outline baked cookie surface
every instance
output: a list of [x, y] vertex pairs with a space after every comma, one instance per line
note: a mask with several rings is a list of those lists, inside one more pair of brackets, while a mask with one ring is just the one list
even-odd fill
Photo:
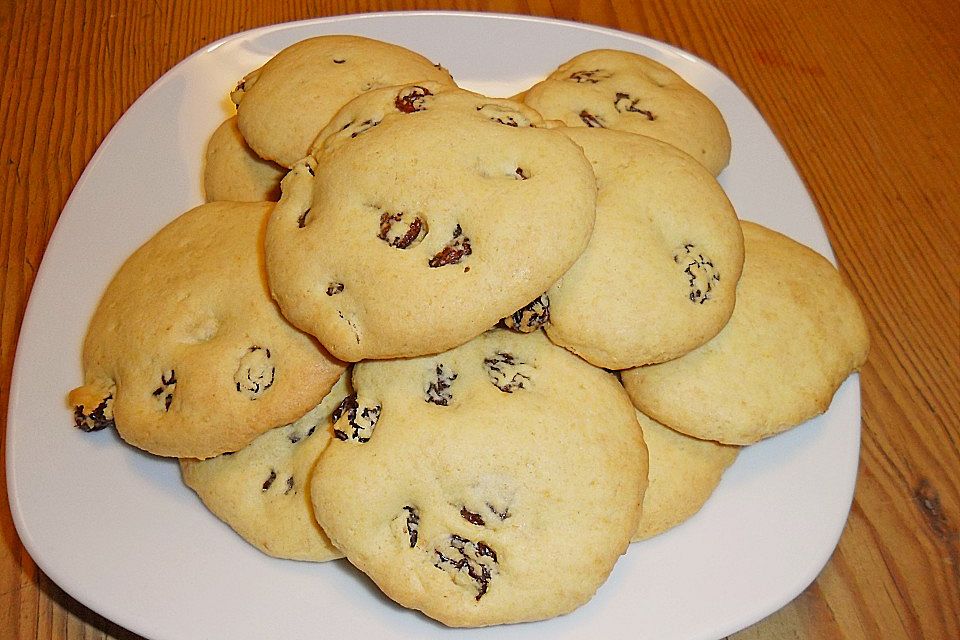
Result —
[[710, 497], [720, 481], [723, 472], [734, 462], [740, 451], [740, 447], [690, 437], [660, 424], [637, 411], [637, 417], [642, 429], [649, 456], [648, 486], [645, 493], [639, 525], [633, 537], [633, 541], [643, 540], [663, 532], [685, 521], [697, 513]]
[[267, 265], [272, 293], [291, 322], [316, 337], [336, 356], [345, 360], [414, 356], [443, 351], [472, 339], [544, 291], [575, 261], [589, 240], [595, 215], [596, 186], [592, 169], [579, 147], [560, 132], [540, 127], [539, 115], [521, 104], [432, 83], [371, 90], [342, 109], [313, 147], [317, 160], [298, 164], [284, 180], [282, 197], [268, 225], [266, 241]]
[[344, 373], [320, 404], [292, 424], [275, 428], [261, 435], [241, 450], [204, 460], [180, 459], [183, 482], [196, 492], [207, 508], [251, 544], [270, 556], [297, 560], [322, 561], [343, 557], [341, 553], [334, 547], [315, 520], [309, 493], [309, 478], [316, 461], [333, 436], [331, 416], [343, 397], [349, 394], [348, 373]]
[[237, 117], [233, 116], [224, 121], [213, 133], [206, 147], [204, 162], [203, 187], [206, 201], [233, 201], [246, 202], [277, 201], [280, 195], [280, 181], [286, 173], [286, 169], [272, 162], [262, 159], [248, 147], [237, 125]]
[[451, 626], [478, 626], [541, 619], [565, 613], [586, 602], [605, 579], [636, 529], [647, 471], [646, 452], [634, 409], [614, 376], [551, 344], [541, 332], [522, 335], [495, 329], [456, 349], [434, 356], [403, 360], [360, 362], [354, 368], [355, 396], [345, 403], [334, 428], [338, 438], [323, 453], [315, 469], [311, 491], [317, 518], [334, 543], [392, 599]]
[[82, 356], [85, 384], [69, 393], [78, 428], [90, 430], [114, 424], [123, 440], [157, 455], [185, 458], [206, 458], [244, 447], [259, 434], [297, 419], [320, 402], [345, 368], [309, 337], [284, 320], [267, 290], [261, 242], [272, 203], [208, 203], [184, 213], [151, 238], [127, 259], [107, 288], [89, 325]]
[[307, 155], [310, 144], [335, 113], [349, 100], [374, 88], [429, 80], [453, 84], [449, 73], [419, 54], [399, 46], [359, 36], [329, 35], [306, 39], [282, 50], [261, 67], [246, 76], [231, 95], [237, 106], [240, 130], [250, 147], [261, 157], [289, 167]]
[[743, 264], [743, 239], [736, 213], [716, 179], [690, 156], [665, 143], [620, 131], [566, 127], [559, 129], [582, 147], [596, 174], [598, 187], [596, 220], [592, 237], [576, 263], [548, 290], [549, 320], [545, 326], [550, 339], [598, 366], [615, 370], [672, 359], [697, 347], [717, 334], [733, 313], [736, 287]]
[[735, 444], [749, 444], [798, 424], [825, 411], [843, 380], [864, 364], [870, 344], [864, 319], [854, 296], [830, 262], [812, 250], [783, 235], [759, 225], [744, 221], [745, 263], [737, 293], [737, 305], [727, 325], [707, 344], [673, 361], [624, 371], [621, 380], [638, 409], [664, 424], [691, 436]]
[[696, 159], [716, 176], [729, 162], [731, 146], [730, 135], [722, 115], [713, 102], [669, 68], [647, 57], [630, 52], [604, 49], [585, 52], [563, 64], [545, 79], [522, 94], [524, 102], [538, 111], [546, 119], [560, 120], [572, 127], [610, 128], [649, 136], [676, 146]]

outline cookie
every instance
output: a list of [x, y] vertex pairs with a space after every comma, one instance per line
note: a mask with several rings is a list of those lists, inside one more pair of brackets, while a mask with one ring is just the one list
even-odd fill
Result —
[[282, 50], [261, 67], [247, 75], [230, 96], [237, 105], [239, 128], [248, 144], [261, 157], [289, 167], [307, 155], [310, 144], [335, 113], [349, 100], [374, 88], [428, 80], [454, 84], [448, 72], [419, 54], [399, 46], [358, 36], [328, 35], [304, 40]]
[[468, 341], [544, 291], [578, 258], [594, 227], [596, 187], [592, 169], [578, 146], [560, 132], [542, 127], [538, 114], [519, 103], [490, 98], [435, 82], [373, 90], [344, 106], [318, 139], [314, 149], [317, 159], [298, 164], [283, 181], [283, 195], [267, 227], [266, 251], [271, 290], [287, 319], [319, 339], [336, 357], [349, 361], [371, 358], [409, 357], [443, 351]]
[[265, 225], [274, 204], [217, 202], [203, 205], [184, 213], [151, 238], [127, 259], [107, 288], [90, 323], [83, 348], [84, 385], [69, 394], [78, 427], [88, 431], [113, 424], [126, 442], [157, 455], [201, 459], [240, 449], [266, 430], [294, 421], [319, 403], [345, 368], [308, 336], [285, 322], [267, 289], [261, 244]]
[[574, 265], [551, 287], [539, 305], [550, 305], [546, 330], [551, 339], [598, 366], [617, 370], [673, 359], [701, 345], [718, 333], [734, 311], [736, 285], [743, 265], [742, 235], [736, 213], [716, 179], [690, 156], [663, 142], [621, 131], [565, 127], [560, 129], [583, 149], [596, 172], [598, 187], [596, 222], [590, 243]]
[[350, 393], [348, 374], [344, 373], [321, 403], [292, 424], [275, 428], [261, 435], [241, 450], [205, 460], [180, 459], [183, 482], [196, 492], [207, 508], [250, 543], [268, 555], [281, 558], [311, 561], [324, 561], [341, 557], [341, 553], [332, 545], [315, 520], [309, 492], [309, 478], [317, 459], [330, 440], [332, 433], [331, 415], [343, 398]]
[[206, 201], [235, 201], [244, 202], [277, 201], [280, 195], [280, 181], [286, 173], [286, 169], [272, 162], [264, 160], [251, 150], [243, 138], [237, 125], [237, 116], [226, 119], [215, 131], [207, 144], [204, 163], [203, 185]]
[[729, 162], [731, 147], [730, 135], [722, 114], [712, 101], [669, 68], [647, 57], [630, 52], [613, 50], [595, 50], [582, 53], [563, 64], [544, 80], [530, 88], [523, 95], [524, 101], [547, 119], [561, 120], [568, 126], [617, 129], [656, 138], [679, 148], [692, 156], [716, 176]]
[[649, 456], [648, 484], [644, 497], [639, 525], [633, 537], [634, 541], [644, 540], [661, 533], [687, 520], [699, 511], [719, 484], [722, 474], [735, 460], [740, 451], [740, 447], [690, 437], [662, 425], [637, 411], [637, 417], [642, 429]]
[[826, 411], [837, 388], [851, 372], [858, 371], [867, 358], [869, 342], [865, 321], [853, 293], [846, 287], [836, 268], [816, 252], [777, 232], [749, 222], [742, 222], [745, 246], [745, 263], [737, 294], [737, 305], [729, 322], [712, 341], [674, 361], [623, 371], [622, 381], [637, 408], [658, 421], [688, 435], [733, 444], [749, 444], [787, 429]]
[[362, 362], [354, 366], [353, 381], [356, 394], [346, 399], [334, 425], [336, 438], [317, 461], [311, 491], [316, 517], [335, 545], [391, 599], [451, 626], [479, 626], [541, 619], [566, 613], [587, 601], [604, 581], [636, 530], [647, 472], [646, 453], [635, 412], [616, 377], [551, 344], [541, 332], [522, 335], [496, 329], [444, 354], [413, 359]]

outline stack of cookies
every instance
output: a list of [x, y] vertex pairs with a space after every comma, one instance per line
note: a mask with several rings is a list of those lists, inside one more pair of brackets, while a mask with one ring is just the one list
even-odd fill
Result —
[[312, 562], [346, 557], [393, 600], [451, 626], [479, 626], [545, 619], [569, 612], [589, 600], [631, 543], [661, 533], [699, 511], [742, 448], [824, 412], [837, 388], [866, 358], [868, 339], [858, 304], [828, 261], [787, 237], [739, 219], [716, 178], [730, 159], [730, 137], [718, 108], [671, 70], [638, 54], [607, 50], [582, 53], [513, 99], [490, 98], [459, 88], [448, 71], [404, 47], [353, 36], [321, 36], [290, 46], [242, 79], [231, 95], [238, 113], [218, 127], [207, 147], [203, 180], [208, 202], [178, 217], [133, 254], [110, 283], [91, 322], [83, 349], [84, 384], [69, 393], [77, 427], [90, 432], [113, 425], [124, 440], [152, 454], [180, 458], [183, 479], [216, 515], [266, 554]]

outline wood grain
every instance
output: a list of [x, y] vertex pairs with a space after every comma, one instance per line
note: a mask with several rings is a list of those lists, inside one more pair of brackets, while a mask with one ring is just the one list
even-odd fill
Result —
[[[853, 510], [837, 550], [817, 580], [786, 608], [734, 636], [737, 640], [804, 638], [960, 638], [960, 259], [960, 15], [960, 4], [950, 0], [839, 2], [751, 0], [643, 1], [504, 0], [451, 2], [385, 1], [247, 3], [205, 0], [80, 2], [27, 0], [0, 2], [0, 45], [5, 73], [0, 88], [0, 164], [3, 176], [0, 233], [0, 414], [6, 415], [14, 351], [24, 308], [47, 242], [68, 195], [104, 136], [130, 104], [169, 68], [195, 50], [228, 34], [258, 26], [309, 17], [372, 11], [440, 8], [552, 16], [627, 30], [680, 46], [720, 67], [752, 98], [789, 152], [819, 208], [844, 275], [862, 302], [872, 335], [872, 354], [861, 376], [863, 400], [862, 456]], [[137, 638], [71, 599], [37, 568], [21, 546], [6, 502], [0, 502], [0, 638]]]

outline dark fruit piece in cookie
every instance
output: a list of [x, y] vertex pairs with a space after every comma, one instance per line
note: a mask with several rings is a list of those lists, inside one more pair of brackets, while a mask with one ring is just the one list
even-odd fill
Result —
[[512, 393], [517, 390], [524, 389], [531, 379], [529, 372], [530, 367], [525, 363], [519, 360], [509, 353], [497, 352], [494, 356], [484, 359], [484, 363], [491, 381], [501, 392]]
[[456, 580], [456, 573], [465, 572], [473, 581], [477, 590], [475, 600], [479, 601], [487, 592], [491, 581], [497, 570], [498, 561], [496, 552], [489, 546], [481, 541], [475, 542], [453, 533], [448, 539], [446, 544], [435, 550], [435, 561], [434, 566], [447, 572]]
[[353, 440], [359, 443], [367, 443], [372, 436], [373, 431], [380, 416], [381, 407], [378, 403], [370, 406], [361, 406], [357, 394], [352, 394], [345, 397], [332, 415], [334, 423], [334, 436], [340, 440]]
[[435, 268], [458, 263], [466, 256], [471, 255], [472, 251], [470, 239], [464, 235], [461, 227], [458, 223], [453, 232], [451, 240], [434, 256], [427, 262], [431, 268]]
[[549, 320], [550, 315], [549, 304], [549, 297], [545, 294], [542, 295], [517, 311], [503, 319], [503, 323], [507, 328], [520, 333], [529, 333], [534, 331], [545, 325]]
[[441, 406], [448, 406], [453, 397], [451, 390], [452, 383], [456, 380], [457, 374], [443, 363], [438, 363], [435, 369], [435, 379], [430, 381], [425, 392], [425, 401], [431, 403]]
[[277, 371], [273, 364], [270, 349], [253, 345], [241, 358], [237, 370], [234, 375], [236, 390], [252, 400], [259, 398], [263, 393], [273, 385]]

